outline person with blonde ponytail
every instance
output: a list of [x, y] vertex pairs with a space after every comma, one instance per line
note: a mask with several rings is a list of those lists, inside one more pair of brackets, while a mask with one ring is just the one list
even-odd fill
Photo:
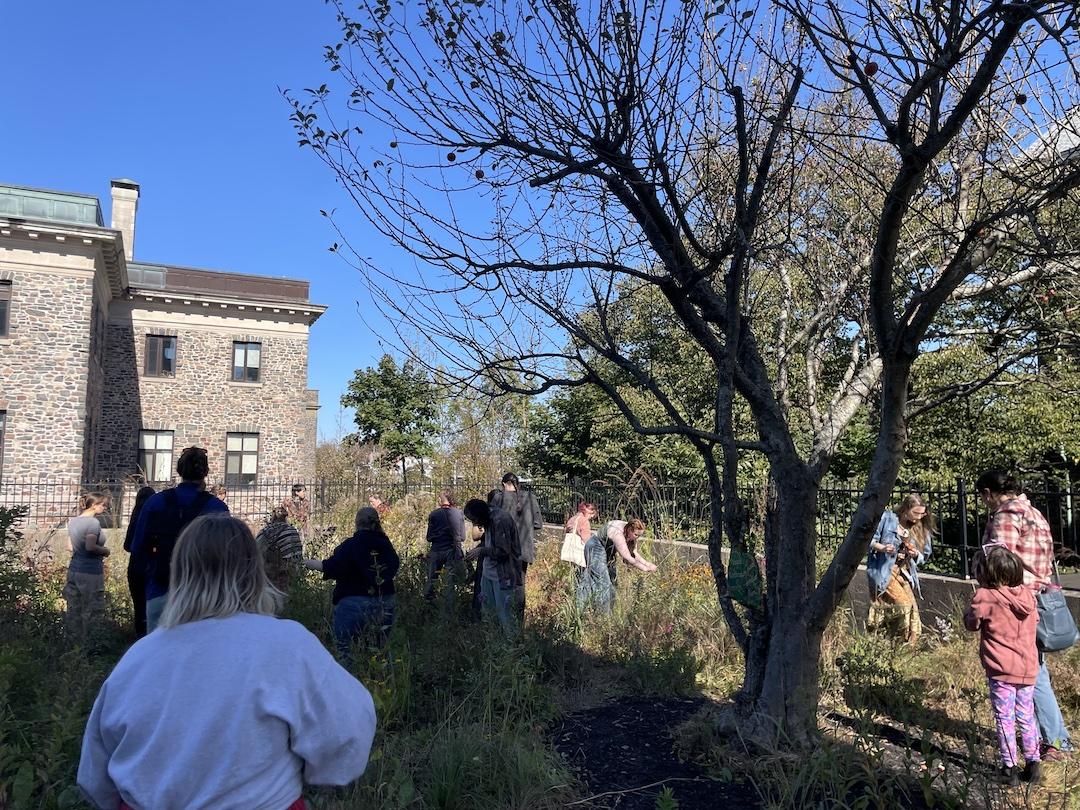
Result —
[[346, 785], [365, 771], [377, 723], [373, 702], [365, 687], [337, 663], [316, 637], [300, 624], [274, 617], [282, 596], [267, 579], [260, 551], [247, 524], [222, 513], [198, 517], [183, 530], [172, 553], [170, 591], [157, 629], [130, 648], [101, 687], [85, 729], [77, 782], [87, 799], [101, 810], [303, 810], [303, 784]]
[[82, 495], [79, 502], [79, 515], [68, 522], [68, 532], [72, 553], [65, 586], [62, 594], [66, 604], [65, 625], [70, 638], [83, 643], [87, 641], [91, 626], [103, 616], [105, 607], [104, 584], [104, 558], [110, 555], [110, 549], [106, 547], [106, 537], [97, 517], [107, 511], [110, 502], [109, 495], [93, 492]]

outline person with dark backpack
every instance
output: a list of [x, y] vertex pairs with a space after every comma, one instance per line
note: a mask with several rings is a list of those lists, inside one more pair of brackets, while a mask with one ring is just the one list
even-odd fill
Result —
[[535, 560], [536, 550], [536, 536], [543, 527], [543, 516], [536, 496], [532, 491], [522, 490], [518, 476], [512, 472], [508, 472], [501, 479], [502, 489], [491, 494], [488, 499], [489, 505], [501, 508], [511, 516], [515, 524], [521, 549], [521, 562], [523, 577], [527, 572], [528, 566]]
[[225, 503], [204, 490], [209, 468], [206, 449], [193, 446], [185, 449], [181, 454], [176, 467], [182, 483], [151, 496], [138, 516], [131, 545], [132, 563], [146, 572], [146, 612], [147, 632], [153, 632], [165, 607], [170, 581], [170, 565], [173, 548], [182, 530], [193, 520], [201, 515], [229, 511]]

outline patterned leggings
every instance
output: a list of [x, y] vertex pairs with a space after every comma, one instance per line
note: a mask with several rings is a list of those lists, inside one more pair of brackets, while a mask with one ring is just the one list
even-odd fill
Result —
[[1005, 767], [1016, 767], [1017, 760], [1016, 727], [1020, 727], [1023, 752], [1027, 762], [1040, 760], [1039, 731], [1034, 712], [1034, 686], [1020, 686], [989, 678], [990, 696], [994, 713], [1002, 762]]

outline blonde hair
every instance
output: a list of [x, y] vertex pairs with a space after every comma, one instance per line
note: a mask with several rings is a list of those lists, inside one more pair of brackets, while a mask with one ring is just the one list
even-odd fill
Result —
[[274, 616], [284, 596], [267, 579], [261, 554], [250, 529], [244, 522], [226, 514], [212, 514], [196, 518], [180, 534], [171, 557], [171, 585], [166, 605], [159, 626], [166, 628], [210, 618], [224, 618], [243, 612]]

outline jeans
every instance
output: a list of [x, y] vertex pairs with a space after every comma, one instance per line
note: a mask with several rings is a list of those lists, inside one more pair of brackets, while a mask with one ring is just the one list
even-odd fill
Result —
[[129, 563], [127, 570], [127, 580], [134, 610], [134, 626], [137, 638], [142, 638], [147, 634], [146, 601], [145, 591], [146, 587], [146, 581], [145, 572]]
[[515, 634], [520, 622], [522, 609], [524, 605], [524, 588], [510, 585], [504, 585], [493, 579], [484, 576], [481, 580], [481, 607], [482, 615], [486, 618], [496, 618], [509, 638]]
[[147, 632], [153, 632], [156, 628], [160, 620], [167, 601], [167, 595], [146, 599], [146, 614]]
[[605, 547], [595, 534], [585, 544], [584, 553], [587, 567], [578, 570], [577, 575], [576, 597], [579, 610], [583, 610], [590, 606], [594, 606], [602, 613], [610, 612], [615, 596], [614, 586], [606, 557]]
[[1045, 653], [1039, 651], [1039, 668], [1034, 689], [1034, 700], [1036, 716], [1043, 742], [1062, 750], [1072, 750], [1069, 735], [1051, 683], [1049, 672], [1045, 660]]
[[334, 607], [332, 624], [337, 650], [345, 659], [349, 656], [353, 642], [358, 639], [371, 637], [377, 646], [384, 644], [394, 620], [396, 607], [395, 595], [382, 596], [351, 596], [342, 598]]
[[453, 604], [458, 583], [464, 583], [468, 578], [468, 574], [461, 549], [454, 547], [443, 549], [432, 549], [428, 558], [427, 581], [424, 594], [426, 598], [434, 598], [436, 585], [441, 576], [443, 580], [445, 598], [448, 604]]

